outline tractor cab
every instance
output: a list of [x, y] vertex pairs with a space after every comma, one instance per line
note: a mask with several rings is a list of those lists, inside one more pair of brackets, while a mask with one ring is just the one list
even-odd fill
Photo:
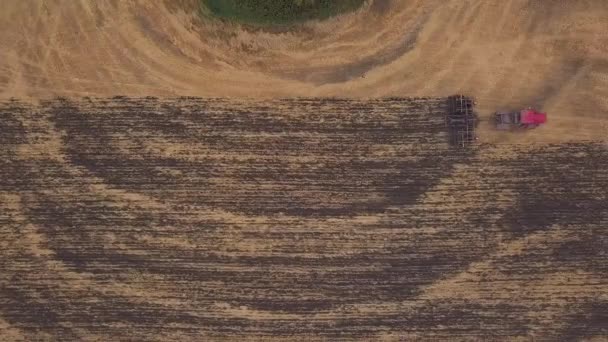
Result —
[[527, 129], [538, 127], [540, 125], [545, 123], [547, 119], [547, 114], [545, 113], [539, 112], [531, 108], [516, 112], [496, 112], [495, 116], [496, 128], [500, 130]]

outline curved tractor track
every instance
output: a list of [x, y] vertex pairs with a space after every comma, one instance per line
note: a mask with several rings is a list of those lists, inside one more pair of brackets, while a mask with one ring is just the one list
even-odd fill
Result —
[[369, 101], [340, 99], [245, 100], [181, 98], [167, 101], [148, 97], [47, 101], [37, 106], [13, 100], [0, 105], [2, 157], [0, 230], [2, 234], [0, 292], [2, 333], [12, 337], [85, 340], [115, 338], [145, 340], [219, 338], [288, 339], [469, 339], [540, 338], [563, 339], [606, 336], [607, 289], [605, 284], [608, 212], [608, 148], [602, 142], [541, 145], [481, 145], [468, 149], [450, 147], [444, 118], [447, 102], [444, 98], [389, 98]]
[[[607, 334], [608, 166], [608, 7], [604, 1], [375, 0], [353, 13], [288, 29], [254, 29], [196, 16], [196, 0], [4, 1], [0, 16], [0, 271], [0, 340], [294, 340], [605, 340]], [[464, 150], [450, 146], [444, 117], [449, 94], [473, 94], [480, 105], [479, 143]], [[502, 134], [491, 129], [491, 111], [533, 105], [549, 113], [549, 124], [525, 134]]]
[[[198, 0], [158, 1], [91, 1], [32, 0], [6, 2], [0, 17], [0, 97], [51, 98], [55, 96], [184, 96], [286, 97], [299, 96], [381, 97], [386, 96], [445, 96], [460, 93], [476, 95], [485, 114], [498, 109], [512, 109], [530, 105], [541, 106], [550, 113], [552, 124], [536, 134], [515, 139], [536, 142], [552, 142], [605, 139], [608, 108], [608, 39], [604, 33], [608, 23], [608, 7], [603, 0], [551, 1], [536, 2], [525, 0], [492, 1], [478, 0], [374, 0], [356, 12], [323, 22], [312, 22], [290, 30], [253, 30], [232, 24], [200, 19], [195, 13]], [[509, 142], [511, 136], [486, 133], [481, 138], [488, 142]]]

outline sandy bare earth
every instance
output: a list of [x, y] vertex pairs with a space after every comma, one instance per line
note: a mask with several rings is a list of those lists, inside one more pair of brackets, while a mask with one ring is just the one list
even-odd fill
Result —
[[551, 124], [532, 135], [512, 137], [488, 132], [489, 124], [482, 125], [482, 140], [492, 142], [514, 141], [604, 140], [608, 129], [608, 7], [604, 0], [546, 1], [512, 0], [378, 0], [355, 13], [322, 23], [310, 23], [297, 30], [279, 33], [248, 31], [233, 25], [201, 22], [192, 15], [192, 0], [174, 1], [6, 0], [0, 14], [0, 97], [46, 98], [56, 96], [157, 95], [238, 96], [339, 96], [343, 97], [414, 96], [441, 96], [463, 91], [477, 97], [486, 119], [493, 110], [536, 105], [549, 112]]

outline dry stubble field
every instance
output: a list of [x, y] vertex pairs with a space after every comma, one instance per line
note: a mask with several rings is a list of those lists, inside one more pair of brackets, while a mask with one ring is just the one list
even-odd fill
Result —
[[[3, 340], [215, 340], [232, 339], [267, 340], [406, 340], [414, 338], [464, 340], [603, 340], [607, 338], [608, 162], [607, 148], [608, 96], [608, 7], [603, 1], [374, 1], [353, 14], [280, 32], [246, 30], [235, 25], [200, 21], [188, 9], [192, 2], [132, 1], [6, 1], [0, 12], [0, 254], [0, 332]], [[498, 135], [482, 122], [480, 146], [456, 151], [446, 144], [444, 96], [459, 92], [476, 95], [484, 119], [496, 108], [534, 104], [550, 112], [550, 124], [529, 134]]]

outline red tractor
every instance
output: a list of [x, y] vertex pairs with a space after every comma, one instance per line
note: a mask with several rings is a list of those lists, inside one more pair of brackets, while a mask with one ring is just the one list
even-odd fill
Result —
[[516, 112], [496, 112], [495, 115], [496, 125], [497, 129], [502, 130], [529, 129], [537, 127], [540, 125], [545, 123], [547, 119], [547, 114], [540, 112], [530, 108]]

